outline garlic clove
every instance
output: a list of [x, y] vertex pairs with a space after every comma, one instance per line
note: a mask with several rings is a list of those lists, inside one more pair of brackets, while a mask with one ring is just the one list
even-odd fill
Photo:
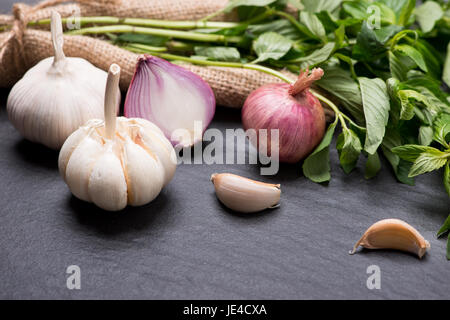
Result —
[[163, 168], [157, 157], [152, 157], [141, 147], [130, 140], [132, 139], [127, 139], [124, 146], [124, 163], [126, 163], [126, 168], [128, 188], [128, 201], [131, 206], [140, 206], [150, 202], [156, 198], [160, 192], [163, 186], [164, 178]]
[[[164, 168], [164, 186], [166, 186], [172, 179], [175, 173], [177, 163], [177, 159], [176, 154], [170, 142], [166, 139], [162, 133], [155, 130], [151, 129], [146, 124], [139, 132], [139, 140], [136, 142], [142, 147], [151, 155], [159, 155], [160, 162]], [[149, 123], [154, 126], [154, 125], [147, 121], [145, 122]]]
[[64, 180], [66, 176], [66, 170], [68, 162], [73, 152], [78, 146], [81, 142], [89, 133], [89, 129], [86, 127], [82, 127], [70, 135], [61, 149], [58, 160], [58, 165], [59, 171]]
[[125, 208], [127, 204], [127, 184], [121, 162], [114, 152], [112, 150], [112, 144], [110, 141], [105, 152], [96, 161], [90, 175], [88, 186], [88, 192], [93, 203], [104, 210], [113, 211], [119, 211]]
[[70, 181], [69, 186], [72, 193], [78, 198], [88, 202], [92, 202], [90, 197], [88, 188], [89, 180], [92, 170], [98, 158], [103, 154], [104, 146], [98, 141], [94, 139], [89, 135], [75, 148], [68, 162], [65, 173], [66, 181]]
[[281, 193], [280, 185], [269, 184], [245, 178], [237, 175], [225, 173], [221, 174], [215, 174], [211, 175], [211, 181], [213, 182], [218, 199], [227, 207], [235, 211], [246, 213], [258, 212], [266, 209], [278, 207], [280, 201]]
[[415, 254], [421, 259], [430, 247], [429, 243], [415, 228], [403, 221], [398, 219], [386, 219], [377, 222], [367, 229], [363, 236], [361, 238], [355, 245], [350, 254], [354, 254], [359, 246], [369, 249], [394, 249], [409, 252]]

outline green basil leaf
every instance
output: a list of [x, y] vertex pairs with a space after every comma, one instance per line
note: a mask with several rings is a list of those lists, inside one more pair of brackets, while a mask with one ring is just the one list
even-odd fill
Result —
[[376, 59], [383, 54], [386, 50], [384, 45], [377, 37], [375, 31], [371, 29], [365, 20], [362, 25], [361, 29], [357, 36], [357, 44], [353, 48], [353, 55], [356, 59], [364, 61], [371, 62]]
[[[319, 19], [324, 27], [327, 34], [335, 31], [339, 26], [337, 22], [337, 19], [328, 11], [322, 11], [317, 13], [316, 14], [316, 15]], [[345, 26], [340, 25], [344, 29], [343, 33], [345, 37]]]
[[340, 163], [343, 169], [347, 174], [351, 172], [356, 166], [362, 149], [361, 143], [356, 133], [349, 129], [344, 128], [343, 132], [339, 135], [336, 147], [338, 151], [339, 155]]
[[232, 47], [212, 47], [196, 46], [194, 49], [196, 55], [200, 56], [204, 56], [217, 61], [223, 61], [236, 62], [240, 61], [240, 53], [236, 48]]
[[306, 26], [311, 33], [318, 38], [321, 39], [325, 38], [326, 34], [325, 29], [322, 23], [318, 17], [313, 13], [305, 11], [301, 11], [303, 12], [300, 12], [300, 20], [302, 24]]
[[255, 24], [256, 25], [251, 25], [247, 28], [247, 32], [252, 35], [258, 36], [264, 33], [270, 32], [274, 32], [287, 38], [294, 41], [300, 39], [300, 34], [296, 28], [288, 20], [280, 19], [281, 20], [276, 20], [265, 23]]
[[[445, 188], [447, 193], [449, 196], [450, 198], [450, 161], [448, 161], [444, 170], [444, 178], [443, 176], [444, 186]], [[449, 229], [450, 227], [450, 220], [449, 222]]]
[[425, 173], [440, 169], [442, 167], [447, 163], [450, 154], [442, 152], [439, 150], [434, 148], [430, 148], [430, 149], [426, 151], [419, 155], [419, 156], [414, 163], [409, 174], [410, 177], [414, 177]]
[[380, 0], [378, 1], [384, 4], [393, 10], [397, 18], [397, 24], [404, 26], [407, 25], [410, 19], [412, 13], [415, 7], [416, 1], [417, 0]]
[[410, 185], [414, 185], [414, 179], [408, 177], [408, 174], [412, 165], [413, 164], [402, 159], [397, 155], [391, 151], [394, 148], [402, 145], [402, 140], [400, 134], [395, 130], [391, 128], [388, 128], [384, 137], [382, 145], [382, 150], [384, 155], [391, 165], [398, 181], [402, 183]]
[[432, 31], [437, 21], [438, 21], [443, 17], [444, 13], [440, 5], [433, 1], [427, 1], [415, 9], [415, 13], [416, 19], [420, 26], [422, 31], [426, 33]]
[[425, 152], [433, 150], [434, 148], [426, 146], [406, 144], [407, 145], [404, 145], [398, 146], [392, 149], [392, 152], [398, 155], [400, 158], [405, 160], [409, 162], [415, 162], [420, 155]]
[[407, 89], [417, 90], [422, 92], [422, 88], [426, 88], [429, 91], [436, 97], [444, 103], [448, 104], [447, 98], [448, 94], [441, 90], [441, 82], [438, 80], [431, 77], [427, 75], [421, 74], [420, 76], [410, 75], [408, 76], [408, 80], [403, 83], [403, 87]]
[[397, 51], [401, 52], [411, 58], [417, 65], [417, 66], [425, 72], [429, 72], [425, 61], [424, 58], [420, 52], [420, 51], [409, 45], [403, 44], [399, 45], [396, 45], [394, 49], [396, 51]]
[[347, 71], [338, 67], [324, 67], [324, 77], [320, 80], [316, 82], [317, 85], [330, 93], [337, 98], [356, 120], [360, 124], [364, 123], [365, 119], [363, 113], [361, 93], [357, 83], [350, 75]]
[[438, 237], [442, 236], [445, 233], [449, 231], [450, 231], [450, 215], [449, 215], [442, 226], [441, 227], [437, 234]]
[[334, 50], [335, 46], [335, 42], [330, 42], [326, 44], [320, 49], [316, 50], [310, 54], [310, 55], [292, 60], [289, 62], [297, 63], [301, 63], [300, 68], [304, 69], [308, 67], [312, 67], [317, 65], [327, 60], [330, 56]]
[[341, 25], [336, 29], [334, 30], [335, 40], [337, 44], [337, 48], [341, 48], [343, 45], [345, 38], [345, 26]]
[[227, 12], [231, 12], [234, 9], [241, 6], [263, 7], [271, 4], [277, 1], [278, 0], [230, 0], [228, 4], [223, 11], [229, 13]]
[[390, 104], [386, 83], [382, 80], [378, 78], [372, 79], [361, 77], [359, 80], [362, 98], [367, 130], [365, 145], [365, 150], [370, 154], [374, 154], [383, 140], [384, 135], [389, 116]]
[[381, 168], [381, 163], [377, 152], [372, 155], [373, 154], [369, 154], [366, 162], [365, 173], [365, 178], [367, 179], [371, 179], [375, 177], [377, 175]]
[[357, 36], [357, 44], [353, 48], [353, 53], [354, 57], [363, 61], [372, 62], [378, 58], [383, 56], [387, 49], [385, 45], [390, 39], [402, 29], [401, 27], [395, 25], [391, 25], [377, 29], [372, 29], [365, 20], [362, 25], [361, 30]]
[[261, 62], [265, 61], [269, 59], [274, 59], [276, 60], [281, 58], [291, 49], [292, 45], [292, 41], [274, 32], [269, 32], [261, 35], [253, 44], [253, 48], [259, 58], [254, 61], [254, 63]]
[[354, 18], [359, 20], [363, 20], [367, 18], [367, 10], [370, 4], [370, 3], [364, 0], [360, 0], [362, 1], [346, 1], [344, 2], [342, 7], [344, 12], [345, 12]]
[[450, 42], [447, 47], [447, 53], [444, 66], [443, 75], [443, 81], [448, 85], [446, 86], [450, 86]]
[[436, 78], [440, 78], [442, 71], [441, 67], [442, 63], [439, 52], [435, 49], [427, 42], [421, 39], [417, 40], [408, 38], [410, 37], [405, 37], [409, 44], [420, 52], [426, 64], [427, 70], [432, 76]]
[[441, 144], [442, 146], [446, 147], [448, 143], [449, 139], [448, 136], [450, 133], [450, 114], [445, 114], [443, 113], [435, 120], [434, 125], [434, 140]]
[[400, 119], [405, 120], [409, 120], [413, 118], [415, 113], [415, 104], [411, 100], [422, 103], [431, 109], [433, 109], [433, 107], [425, 96], [418, 92], [414, 90], [398, 90], [397, 94], [401, 102], [401, 110]]
[[450, 234], [448, 235], [447, 246], [447, 255], [446, 253], [447, 260], [450, 260]]
[[416, 65], [412, 59], [400, 53], [395, 53], [391, 51], [389, 53], [389, 58], [390, 70], [392, 74], [393, 77], [401, 81], [403, 81], [407, 80], [407, 74], [409, 70], [413, 69]]
[[302, 167], [304, 175], [311, 180], [317, 183], [321, 183], [331, 180], [330, 170], [329, 147], [333, 137], [338, 120], [337, 118], [328, 128], [325, 134], [323, 139], [317, 148], [305, 160]]
[[350, 57], [340, 53], [335, 53], [334, 56], [335, 57], [344, 62], [348, 64], [350, 68], [350, 71], [352, 75], [352, 77], [356, 79], [357, 77], [357, 75], [355, 71], [354, 66], [357, 62], [358, 61], [354, 60]]
[[342, 2], [342, 0], [302, 0], [303, 5], [305, 10], [312, 13], [319, 13], [317, 12], [325, 11], [332, 12], [339, 7]]
[[424, 125], [419, 128], [419, 135], [418, 139], [420, 144], [425, 146], [429, 146], [433, 140], [433, 135], [434, 133], [432, 128], [433, 127]]

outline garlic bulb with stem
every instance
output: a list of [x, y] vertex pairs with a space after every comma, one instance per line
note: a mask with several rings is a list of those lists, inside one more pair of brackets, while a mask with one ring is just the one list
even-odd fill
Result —
[[[58, 12], [53, 11], [51, 19], [51, 32], [54, 51], [54, 56], [43, 60], [27, 72], [21, 80], [17, 82], [10, 92], [7, 103], [7, 110], [10, 121], [21, 134], [28, 140], [40, 143], [52, 149], [59, 149], [70, 134], [90, 119], [103, 117], [104, 90], [106, 83], [107, 73], [81, 58], [66, 57], [63, 51], [63, 35], [61, 17]], [[121, 95], [118, 89], [116, 94]]]
[[98, 119], [90, 120], [71, 135], [64, 144], [59, 155], [59, 169], [61, 174], [74, 196], [82, 200], [93, 203], [104, 210], [117, 211], [124, 209], [126, 205], [139, 206], [147, 204], [156, 198], [164, 186], [168, 184], [175, 174], [177, 161], [175, 151], [160, 129], [155, 125], [147, 120], [121, 117], [116, 117], [117, 96], [115, 93], [118, 87], [120, 75], [120, 66], [113, 64], [110, 68], [106, 88], [104, 113], [105, 121]]

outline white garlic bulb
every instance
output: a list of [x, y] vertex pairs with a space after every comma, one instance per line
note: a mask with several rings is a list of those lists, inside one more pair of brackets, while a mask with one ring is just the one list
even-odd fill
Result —
[[103, 118], [104, 89], [106, 84], [107, 73], [81, 58], [65, 57], [63, 50], [63, 38], [61, 16], [56, 12], [52, 12], [51, 25], [52, 38], [55, 56], [43, 60], [29, 70], [18, 83], [11, 90], [7, 103], [7, 110], [10, 121], [25, 138], [34, 142], [39, 142], [52, 149], [60, 149], [62, 145], [69, 135], [90, 119], [97, 118]]
[[164, 186], [173, 178], [176, 168], [177, 161], [175, 151], [169, 141], [158, 127], [145, 119], [116, 117], [115, 107], [117, 103], [117, 97], [114, 93], [118, 85], [120, 74], [120, 66], [113, 64], [110, 69], [107, 83], [105, 99], [105, 121], [98, 119], [90, 120], [71, 135], [64, 144], [59, 154], [59, 169], [62, 176], [75, 196], [84, 201], [92, 202], [101, 208], [110, 211], [119, 211], [128, 205], [139, 206], [149, 203], [156, 198]]

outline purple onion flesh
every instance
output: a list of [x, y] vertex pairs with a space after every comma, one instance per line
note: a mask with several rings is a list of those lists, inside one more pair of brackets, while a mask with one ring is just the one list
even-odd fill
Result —
[[156, 124], [164, 133], [174, 146], [189, 147], [202, 140], [203, 134], [213, 118], [216, 106], [214, 94], [209, 85], [200, 77], [184, 68], [157, 57], [147, 55], [139, 57], [134, 75], [129, 88], [125, 103], [125, 116], [131, 118], [144, 118]]

